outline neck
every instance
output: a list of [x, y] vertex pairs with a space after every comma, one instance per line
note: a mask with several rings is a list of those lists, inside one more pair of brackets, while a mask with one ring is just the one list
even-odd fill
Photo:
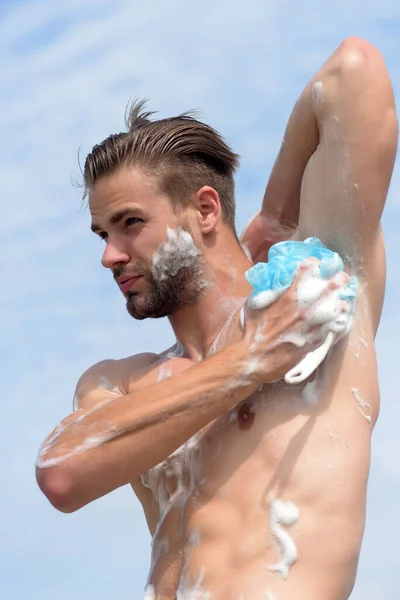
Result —
[[251, 291], [251, 287], [244, 278], [244, 273], [253, 265], [239, 246], [235, 249], [227, 251], [207, 261], [207, 270], [206, 277], [209, 282], [203, 294], [195, 304], [184, 307], [168, 318], [170, 322], [178, 342], [183, 348], [185, 356], [196, 362], [207, 356], [216, 338], [227, 321], [244, 303]]

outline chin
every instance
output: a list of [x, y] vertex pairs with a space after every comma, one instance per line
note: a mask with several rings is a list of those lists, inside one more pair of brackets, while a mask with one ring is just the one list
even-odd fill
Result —
[[146, 318], [146, 314], [144, 310], [141, 310], [141, 307], [138, 307], [136, 303], [134, 304], [133, 305], [132, 301], [128, 301], [131, 299], [127, 299], [126, 308], [131, 317], [135, 319], [141, 320], [145, 318]]
[[132, 303], [127, 302], [127, 310], [131, 317], [137, 320], [153, 319], [157, 319], [167, 317], [172, 313], [165, 310], [165, 307], [153, 307], [149, 311], [149, 307], [142, 305], [132, 305]]
[[131, 294], [127, 297], [126, 308], [130, 316], [136, 320], [143, 320], [149, 318], [150, 316], [146, 306], [145, 298], [142, 297], [139, 301], [138, 294], [134, 294], [135, 299], [134, 302]]

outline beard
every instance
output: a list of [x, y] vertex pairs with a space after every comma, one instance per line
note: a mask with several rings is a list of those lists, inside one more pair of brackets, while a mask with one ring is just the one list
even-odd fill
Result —
[[160, 318], [172, 315], [183, 307], [194, 304], [203, 294], [204, 289], [209, 286], [204, 279], [205, 265], [195, 244], [187, 226], [176, 230], [167, 229], [167, 241], [162, 244], [154, 255], [151, 269], [143, 263], [137, 264], [138, 270], [148, 284], [148, 289], [145, 294], [134, 291], [127, 292], [127, 311], [134, 319], [141, 320], [149, 318]]

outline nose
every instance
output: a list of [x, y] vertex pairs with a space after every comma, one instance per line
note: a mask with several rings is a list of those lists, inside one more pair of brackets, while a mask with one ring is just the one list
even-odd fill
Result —
[[128, 252], [123, 248], [108, 240], [106, 247], [103, 254], [101, 262], [104, 267], [111, 269], [118, 264], [123, 263], [128, 263], [130, 259]]

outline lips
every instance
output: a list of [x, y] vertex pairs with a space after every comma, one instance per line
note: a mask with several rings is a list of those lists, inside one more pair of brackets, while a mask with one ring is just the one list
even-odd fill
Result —
[[121, 291], [125, 293], [126, 292], [135, 284], [138, 279], [140, 279], [141, 275], [137, 275], [139, 276], [134, 276], [129, 278], [125, 277], [126, 278], [121, 278], [118, 282], [119, 287]]

